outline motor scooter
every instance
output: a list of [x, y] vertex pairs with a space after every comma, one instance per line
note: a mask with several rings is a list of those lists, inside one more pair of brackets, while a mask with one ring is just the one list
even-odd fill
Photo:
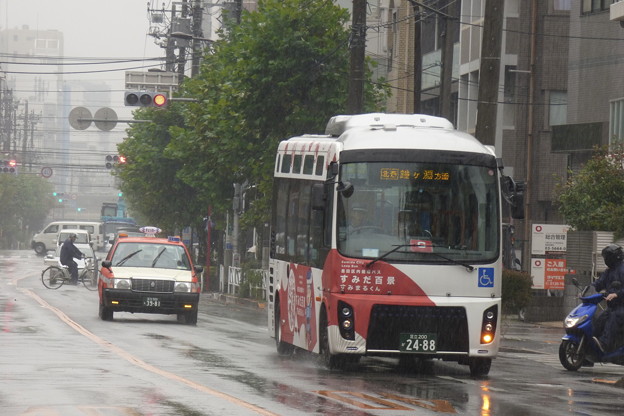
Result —
[[618, 348], [611, 352], [603, 353], [593, 339], [593, 327], [594, 321], [599, 315], [598, 311], [605, 310], [600, 304], [604, 299], [605, 294], [601, 293], [584, 296], [590, 286], [581, 288], [577, 280], [573, 278], [573, 282], [580, 292], [580, 299], [582, 303], [575, 307], [564, 320], [564, 326], [566, 333], [562, 338], [559, 350], [559, 359], [564, 368], [570, 371], [576, 371], [583, 366], [591, 367], [596, 363], [612, 363], [624, 366], [624, 344], [620, 338], [617, 343]]

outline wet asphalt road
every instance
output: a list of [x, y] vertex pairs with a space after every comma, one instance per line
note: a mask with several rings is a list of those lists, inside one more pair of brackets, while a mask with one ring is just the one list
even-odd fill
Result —
[[428, 415], [443, 414], [520, 416], [525, 415], [621, 415], [624, 411], [624, 390], [607, 383], [624, 377], [624, 367], [609, 365], [582, 369], [575, 373], [563, 370], [557, 358], [558, 343], [563, 332], [558, 324], [528, 324], [507, 318], [502, 325], [503, 341], [501, 351], [488, 377], [473, 380], [464, 366], [436, 361], [416, 369], [405, 369], [392, 359], [364, 358], [361, 363], [342, 372], [328, 371], [317, 365], [315, 358], [305, 353], [286, 359], [279, 358], [266, 329], [266, 311], [249, 305], [225, 304], [208, 294], [202, 296], [198, 326], [179, 325], [174, 316], [117, 314], [113, 322], [102, 322], [97, 315], [97, 292], [89, 292], [83, 287], [64, 287], [55, 291], [44, 288], [39, 278], [44, 261], [29, 250], [0, 252], [0, 415], [133, 415], [325, 415]]

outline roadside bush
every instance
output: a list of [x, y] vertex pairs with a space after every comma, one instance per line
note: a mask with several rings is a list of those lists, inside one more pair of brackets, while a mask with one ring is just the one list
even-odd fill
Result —
[[532, 294], [531, 290], [532, 284], [532, 277], [528, 273], [519, 271], [504, 269], [502, 276], [502, 309], [505, 314], [517, 313], [522, 309], [528, 306], [531, 300]]
[[260, 300], [264, 300], [265, 296], [263, 286], [263, 280], [264, 276], [260, 268], [261, 267], [259, 262], [251, 261], [242, 264], [242, 273], [238, 296], [240, 297]]

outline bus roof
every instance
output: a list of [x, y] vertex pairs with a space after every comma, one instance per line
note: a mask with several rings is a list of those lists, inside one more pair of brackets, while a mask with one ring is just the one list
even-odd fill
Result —
[[339, 136], [349, 129], [357, 127], [382, 128], [385, 126], [403, 126], [416, 127], [435, 128], [453, 130], [453, 126], [451, 122], [444, 118], [427, 115], [415, 114], [397, 114], [375, 113], [368, 114], [348, 115], [340, 115], [332, 117], [329, 121], [326, 127], [326, 134], [334, 136]]

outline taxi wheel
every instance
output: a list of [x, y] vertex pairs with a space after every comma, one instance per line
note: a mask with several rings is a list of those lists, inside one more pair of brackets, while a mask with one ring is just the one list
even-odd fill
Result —
[[102, 321], [112, 321], [114, 312], [110, 308], [106, 307], [100, 303], [99, 308], [99, 315]]
[[180, 323], [184, 323], [188, 325], [196, 325], [198, 320], [198, 311], [196, 308], [195, 310], [188, 312], [181, 313], [177, 314], [177, 321]]

